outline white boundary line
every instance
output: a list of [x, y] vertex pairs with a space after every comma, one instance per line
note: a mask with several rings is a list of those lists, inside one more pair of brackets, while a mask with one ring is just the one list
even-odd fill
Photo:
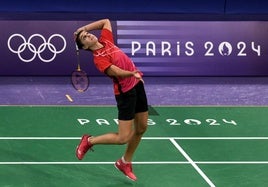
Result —
[[176, 139], [170, 139], [171, 142], [179, 151], [188, 161], [195, 169], [202, 177], [211, 187], [215, 187], [215, 185], [213, 183], [206, 175], [197, 165], [188, 155], [182, 148], [175, 140]]
[[156, 140], [168, 140], [172, 139], [177, 140], [268, 140], [268, 137], [144, 137], [141, 139]]
[[[113, 162], [68, 162], [56, 162], [58, 161], [52, 162], [45, 161], [41, 162], [30, 162], [22, 161], [20, 162], [0, 162], [0, 165], [110, 165], [115, 163]], [[224, 164], [224, 165], [228, 164], [232, 165], [237, 164], [237, 165], [241, 164], [245, 165], [243, 164], [268, 164], [268, 161], [195, 161], [194, 163], [202, 165], [215, 164]], [[187, 165], [192, 164], [187, 161], [164, 161], [160, 162], [156, 161], [145, 161], [143, 162], [131, 162], [135, 165]]]
[[[144, 137], [141, 139], [148, 140], [199, 140], [268, 140], [268, 137]], [[30, 164], [28, 165], [35, 164], [92, 164], [90, 165], [99, 164], [114, 164], [114, 162], [0, 162], [0, 165], [17, 164]], [[81, 138], [79, 137], [0, 137], [0, 140], [78, 140]], [[195, 161], [196, 164], [268, 164], [268, 161]], [[190, 164], [189, 162], [167, 161], [159, 162], [155, 161], [155, 162], [150, 161], [148, 162], [133, 162], [133, 164]]]
[[[168, 140], [172, 139], [177, 140], [268, 140], [268, 137], [144, 137], [141, 139], [146, 140]], [[76, 140], [81, 139], [81, 137], [0, 137], [0, 140]]]
[[[243, 105], [239, 104], [241, 105], [150, 105], [151, 107], [162, 108], [204, 108], [202, 107], [211, 108], [222, 108], [226, 107], [235, 108], [268, 108], [268, 105], [253, 105], [255, 104], [249, 105]], [[86, 105], [81, 104], [77, 105], [67, 105], [69, 104], [64, 105], [50, 104], [45, 105], [37, 104], [26, 105], [14, 104], [0, 104], [0, 107], [60, 107], [71, 107], [75, 108], [80, 107], [85, 107], [89, 108], [94, 107], [98, 108], [105, 107], [112, 107], [116, 108], [116, 105], [112, 104], [106, 104], [108, 105], [103, 104], [99, 105], [92, 105], [84, 104]]]

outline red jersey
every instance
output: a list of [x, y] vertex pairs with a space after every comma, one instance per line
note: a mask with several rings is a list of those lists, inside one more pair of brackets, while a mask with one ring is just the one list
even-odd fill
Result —
[[[112, 65], [114, 65], [124, 70], [130, 71], [134, 71], [137, 70], [137, 69], [132, 61], [122, 50], [117, 47], [114, 43], [113, 35], [111, 31], [107, 29], [103, 29], [101, 32], [101, 37], [100, 35], [99, 41], [104, 47], [97, 50], [93, 51], [94, 62], [97, 69], [103, 73], [105, 73], [106, 69], [110, 67]], [[114, 87], [114, 94], [117, 95], [121, 93], [122, 92], [124, 93], [128, 91], [134, 87], [139, 81], [138, 79], [137, 79], [133, 76], [129, 77], [124, 77], [126, 78], [118, 77], [110, 77], [113, 79]]]

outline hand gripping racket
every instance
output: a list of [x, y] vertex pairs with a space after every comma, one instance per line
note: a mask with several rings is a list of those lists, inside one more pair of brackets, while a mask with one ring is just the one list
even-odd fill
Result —
[[86, 72], [81, 69], [80, 64], [80, 58], [79, 49], [77, 45], [75, 43], [76, 47], [77, 63], [77, 69], [72, 72], [72, 75], [71, 79], [73, 87], [79, 92], [84, 92], [88, 89], [89, 85], [89, 79]]

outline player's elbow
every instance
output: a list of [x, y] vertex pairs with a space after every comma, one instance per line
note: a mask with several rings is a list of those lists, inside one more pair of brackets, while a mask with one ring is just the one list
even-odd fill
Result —
[[107, 68], [105, 72], [108, 76], [115, 77], [121, 77], [122, 75], [122, 70], [116, 66], [115, 65], [111, 65], [111, 66]]

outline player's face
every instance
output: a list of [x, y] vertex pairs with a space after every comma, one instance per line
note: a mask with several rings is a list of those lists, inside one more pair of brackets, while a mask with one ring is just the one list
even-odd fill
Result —
[[88, 32], [84, 31], [82, 31], [82, 33], [80, 35], [80, 41], [84, 44], [83, 48], [85, 49], [89, 49], [93, 47], [91, 46], [94, 46], [98, 41], [97, 37], [94, 35]]

